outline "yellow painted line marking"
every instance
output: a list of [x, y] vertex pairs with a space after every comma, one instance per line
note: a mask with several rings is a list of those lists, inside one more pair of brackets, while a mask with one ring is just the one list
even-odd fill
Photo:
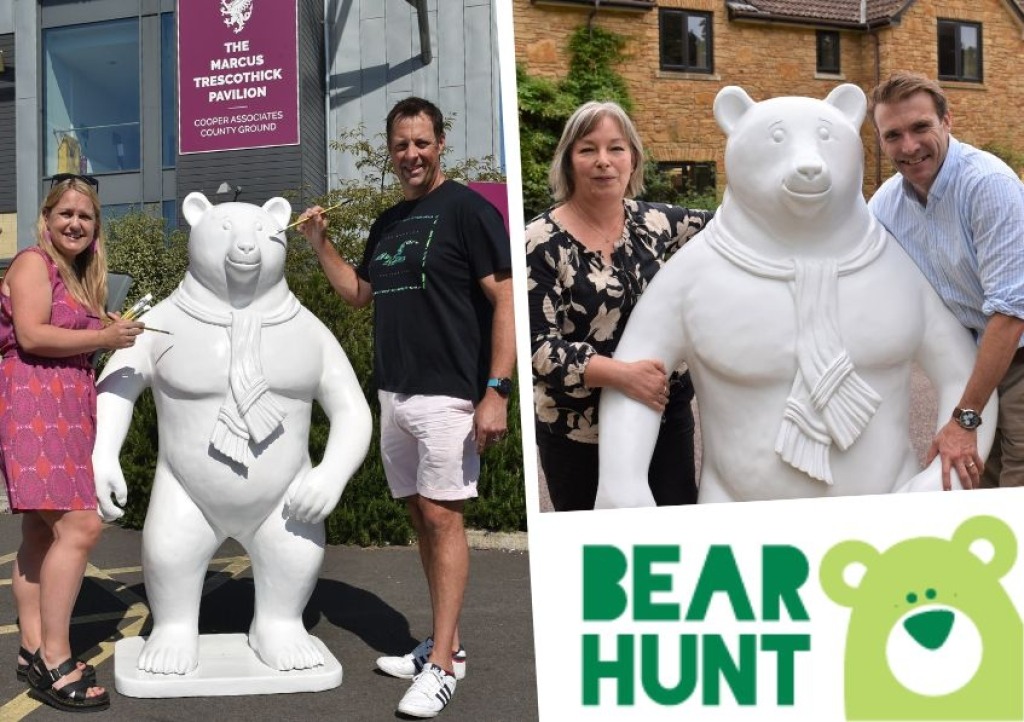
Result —
[[[118, 638], [138, 636], [149, 618], [149, 610], [143, 598], [117, 579], [114, 575], [141, 573], [141, 566], [101, 569], [89, 563], [86, 570], [86, 576], [102, 579], [117, 585], [113, 590], [105, 589], [126, 607], [122, 612], [103, 612], [72, 617], [71, 625], [114, 620], [120, 620], [127, 623], [118, 627], [119, 633]], [[206, 579], [202, 593], [205, 596], [251, 568], [251, 561], [247, 555], [212, 559], [209, 565], [212, 575]], [[0, 719], [4, 722], [19, 722], [43, 705], [27, 695], [27, 689], [0, 707]], [[92, 656], [82, 658], [88, 663], [97, 667], [112, 657], [117, 639], [101, 642], [86, 653], [93, 652]], [[17, 624], [0, 626], [0, 636], [20, 633]], [[0, 565], [14, 562], [16, 554], [0, 555]], [[0, 581], [0, 586], [10, 586], [10, 579]]]

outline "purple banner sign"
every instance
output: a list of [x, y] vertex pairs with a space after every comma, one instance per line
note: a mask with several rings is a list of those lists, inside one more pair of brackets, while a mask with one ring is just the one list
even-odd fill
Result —
[[485, 198], [498, 209], [502, 216], [506, 227], [507, 232], [509, 229], [507, 184], [496, 182], [472, 181], [466, 185]]
[[179, 0], [177, 13], [178, 29], [179, 147], [180, 154], [290, 145], [299, 143], [297, 24], [297, 0]]

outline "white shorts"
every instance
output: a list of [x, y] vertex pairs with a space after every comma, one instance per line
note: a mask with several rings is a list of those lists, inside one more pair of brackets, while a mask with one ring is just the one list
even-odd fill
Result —
[[476, 497], [480, 463], [473, 434], [474, 407], [471, 401], [442, 395], [417, 395], [401, 394], [380, 390], [378, 394], [381, 408], [381, 455], [390, 490], [394, 498], [404, 498], [418, 494], [427, 498], [442, 501], [461, 500]]

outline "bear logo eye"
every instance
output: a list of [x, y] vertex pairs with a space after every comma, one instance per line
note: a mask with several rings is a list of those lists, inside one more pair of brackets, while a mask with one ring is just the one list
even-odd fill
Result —
[[818, 128], [818, 133], [819, 137], [823, 140], [829, 140], [831, 136], [829, 129], [823, 126]]
[[222, 229], [226, 231], [230, 231], [232, 229], [232, 225], [230, 221], [229, 220], [225, 220], [222, 224]]
[[932, 600], [936, 598], [937, 594], [936, 590], [930, 588], [926, 590], [925, 595], [927, 599]]
[[909, 604], [915, 604], [918, 600], [917, 593], [911, 592], [906, 595], [906, 599]]
[[771, 131], [771, 136], [772, 140], [776, 143], [782, 143], [786, 138], [786, 133], [782, 128], [777, 128]]

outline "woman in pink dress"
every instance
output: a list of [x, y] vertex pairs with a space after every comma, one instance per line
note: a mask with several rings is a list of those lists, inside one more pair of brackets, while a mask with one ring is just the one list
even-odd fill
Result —
[[41, 209], [37, 229], [37, 245], [17, 254], [0, 287], [0, 449], [11, 509], [22, 514], [22, 542], [15, 562], [12, 582], [21, 633], [18, 673], [29, 680], [32, 696], [59, 709], [81, 712], [108, 707], [109, 694], [95, 683], [95, 671], [72, 657], [69, 639], [71, 613], [81, 585], [89, 552], [98, 540], [101, 531], [91, 465], [96, 407], [94, 379], [89, 357], [94, 350], [131, 347], [143, 325], [106, 316], [107, 274], [96, 178], [59, 173], [55, 178]]

